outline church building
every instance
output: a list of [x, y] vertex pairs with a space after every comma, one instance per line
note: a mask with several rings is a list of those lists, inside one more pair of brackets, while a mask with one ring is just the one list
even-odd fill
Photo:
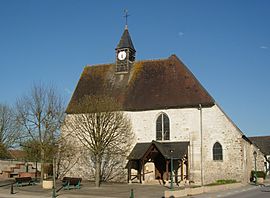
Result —
[[110, 64], [93, 65], [85, 67], [67, 108], [66, 112], [69, 116], [80, 113], [74, 110], [78, 101], [87, 95], [98, 95], [107, 92], [121, 104], [124, 112], [131, 119], [132, 129], [135, 135], [134, 146], [127, 157], [126, 174], [127, 182], [150, 182], [156, 180], [168, 182], [172, 179], [177, 182], [188, 181], [200, 185], [208, 184], [220, 179], [233, 179], [243, 182], [249, 182], [251, 172], [254, 168], [254, 152], [256, 152], [257, 170], [264, 170], [264, 157], [260, 150], [256, 147], [232, 121], [183, 62], [174, 54], [167, 58], [155, 60], [136, 60], [136, 52], [127, 25], [115, 50], [115, 62]]

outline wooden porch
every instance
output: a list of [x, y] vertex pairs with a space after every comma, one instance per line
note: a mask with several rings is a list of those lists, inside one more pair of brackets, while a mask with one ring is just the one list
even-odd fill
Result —
[[[155, 172], [155, 179], [161, 180], [164, 184], [170, 180], [170, 175], [172, 171], [173, 173], [174, 179], [173, 179], [175, 183], [188, 179], [189, 175], [188, 152], [188, 148], [189, 142], [158, 142], [154, 141], [150, 143], [137, 143], [129, 156], [129, 160], [127, 165], [128, 173], [128, 182], [130, 182], [137, 178], [140, 183], [144, 183], [145, 179], [145, 175], [149, 174], [150, 171], [145, 170], [145, 164], [150, 162], [154, 163], [155, 169], [150, 172]], [[132, 169], [136, 170], [138, 174], [132, 175]]]

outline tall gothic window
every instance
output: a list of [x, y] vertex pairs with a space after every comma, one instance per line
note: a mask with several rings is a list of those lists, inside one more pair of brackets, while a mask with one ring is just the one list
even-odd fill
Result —
[[222, 145], [218, 142], [216, 142], [213, 147], [213, 160], [223, 160]]
[[170, 138], [170, 124], [168, 116], [166, 114], [162, 113], [161, 116], [160, 114], [156, 121], [156, 140], [169, 140]]

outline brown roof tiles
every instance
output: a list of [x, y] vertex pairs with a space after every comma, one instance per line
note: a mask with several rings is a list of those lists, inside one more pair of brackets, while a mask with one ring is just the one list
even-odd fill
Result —
[[257, 136], [253, 137], [248, 137], [251, 141], [253, 143], [261, 150], [261, 152], [265, 154], [266, 155], [270, 155], [270, 136]]
[[130, 72], [126, 74], [119, 74], [115, 73], [115, 64], [111, 64], [85, 67], [66, 111], [68, 113], [80, 113], [73, 110], [78, 101], [87, 95], [107, 94], [113, 97], [122, 105], [123, 110], [134, 111], [174, 108], [197, 107], [201, 104], [203, 106], [210, 106], [214, 105], [214, 100], [184, 64], [174, 55], [173, 55], [168, 58], [169, 59], [140, 61], [134, 63]]

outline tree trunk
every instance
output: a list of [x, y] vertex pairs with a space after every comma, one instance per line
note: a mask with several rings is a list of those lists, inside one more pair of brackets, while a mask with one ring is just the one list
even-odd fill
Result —
[[44, 157], [45, 155], [44, 150], [41, 146], [41, 173], [40, 182], [42, 183], [44, 179]]
[[96, 187], [100, 187], [101, 170], [101, 158], [98, 154], [96, 157], [96, 163], [95, 161], [96, 165], [95, 180], [95, 185]]

